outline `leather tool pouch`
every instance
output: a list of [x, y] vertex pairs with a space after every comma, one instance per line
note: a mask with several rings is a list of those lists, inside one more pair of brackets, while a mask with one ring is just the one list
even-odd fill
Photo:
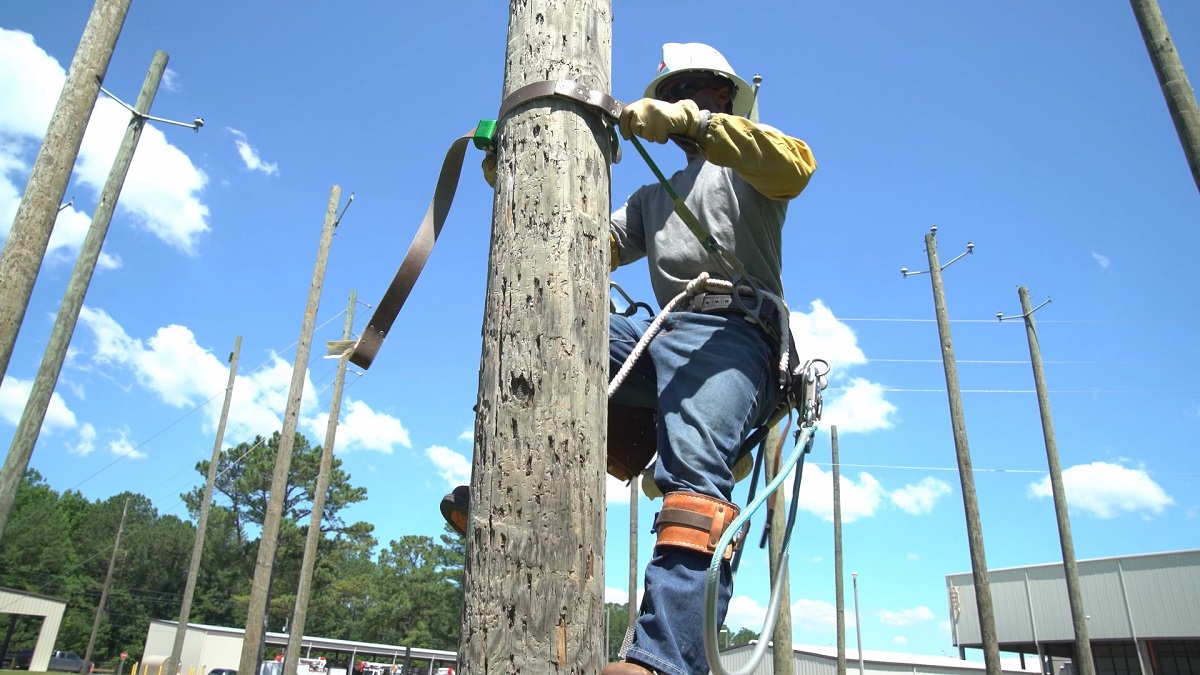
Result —
[[656, 414], [654, 410], [609, 403], [608, 415], [607, 472], [620, 480], [628, 481], [642, 472], [649, 464], [656, 452]]

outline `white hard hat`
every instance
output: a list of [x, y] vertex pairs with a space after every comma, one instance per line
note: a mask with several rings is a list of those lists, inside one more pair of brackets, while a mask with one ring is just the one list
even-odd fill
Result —
[[726, 58], [713, 47], [700, 43], [668, 43], [663, 45], [663, 57], [658, 69], [658, 74], [647, 86], [644, 96], [648, 98], [654, 98], [661, 83], [669, 77], [685, 72], [700, 72], [713, 74], [730, 80], [737, 90], [733, 92], [732, 109], [734, 115], [747, 116], [753, 107], [755, 95], [750, 84], [736, 75]]

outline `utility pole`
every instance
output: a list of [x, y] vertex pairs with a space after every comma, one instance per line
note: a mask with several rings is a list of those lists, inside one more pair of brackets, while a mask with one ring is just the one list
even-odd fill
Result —
[[0, 477], [0, 537], [6, 525], [15, 496], [33, 451], [53, 393], [119, 197], [146, 121], [153, 118], [147, 116], [169, 58], [164, 52], [159, 50], [155, 55], [134, 108], [129, 108], [132, 116], [105, 184], [59, 310], [41, 364], [11, 443]]
[[[97, 0], [85, 27], [76, 52], [66, 74], [65, 82], [34, 164], [0, 259], [0, 381], [6, 373], [13, 349], [86, 128], [129, 8], [131, 0]], [[7, 515], [5, 510], [0, 516], [0, 537]], [[0, 485], [0, 492], [7, 494], [10, 487]]]
[[207, 473], [186, 584], [170, 659], [164, 669], [168, 674], [182, 671], [181, 655], [185, 640], [191, 607], [202, 557], [209, 513], [223, 445], [223, 438], [229, 413], [240, 353], [241, 336], [236, 336], [234, 349], [229, 358], [230, 368], [223, 406], [217, 429], [213, 451]]
[[834, 424], [831, 428], [831, 450], [833, 493], [834, 562], [835, 570], [836, 637], [837, 657], [836, 675], [846, 675], [844, 591], [842, 545], [840, 471], [837, 427]]
[[[986, 671], [987, 675], [1001, 675], [998, 643], [981, 524], [957, 371], [941, 274], [942, 270], [973, 252], [974, 245], [968, 242], [966, 251], [944, 265], [939, 263], [936, 245], [936, 225], [924, 236], [935, 305], [935, 311], [946, 381], [953, 435], [963, 497], [969, 548]], [[921, 274], [902, 268], [901, 272], [904, 277]]]
[[[779, 591], [782, 599], [777, 608], [777, 615], [772, 634], [773, 675], [791, 675], [794, 671], [792, 643], [792, 628], [790, 612], [790, 581], [788, 571], [780, 568], [786, 543], [784, 538], [788, 521], [782, 496], [777, 490], [768, 498], [768, 557], [770, 579], [779, 579]], [[768, 452], [765, 463], [765, 482], [770, 483], [781, 469], [781, 448], [782, 434], [777, 424], [769, 430], [759, 450]]]
[[[605, 459], [607, 412], [608, 253], [610, 133], [595, 111], [574, 101], [534, 98], [498, 122], [497, 173], [484, 319], [466, 567], [465, 603], [461, 635], [461, 663], [464, 674], [517, 673], [596, 673], [603, 667]], [[612, 8], [608, 0], [511, 0], [503, 92], [507, 95], [524, 85], [549, 79], [571, 79], [588, 90], [610, 90]]]
[[89, 675], [89, 664], [91, 660], [100, 624], [102, 618], [116, 563], [130, 499], [126, 497], [110, 560], [88, 643], [80, 670], [78, 675]]
[[638, 503], [640, 482], [642, 478], [641, 473], [633, 475], [630, 481], [630, 513], [629, 548], [628, 599], [627, 608], [628, 616], [627, 631], [636, 624], [639, 611], [637, 599], [638, 576], [640, 569], [638, 563]]
[[1200, 113], [1195, 95], [1167, 27], [1157, 0], [1131, 0], [1131, 5], [1174, 124], [1195, 183], [1200, 190]]
[[[334, 230], [340, 221], [340, 217], [335, 218], [342, 190], [335, 184], [331, 190], [296, 354], [280, 440], [262, 531], [248, 606], [245, 633], [238, 671], [244, 675], [258, 675], [268, 609], [268, 601], [276, 553], [301, 399], [316, 317]], [[347, 204], [353, 201], [353, 193]]]
[[[321, 524], [329, 485], [333, 454], [348, 359], [351, 350], [340, 355], [336, 372], [325, 437], [306, 539], [300, 576], [284, 660], [283, 673], [295, 673], [297, 669], [319, 542], [321, 538]], [[349, 340], [352, 331], [357, 295], [355, 291], [351, 291], [347, 307], [342, 340]]]
[[[1068, 512], [1068, 507], [1059, 458], [1039, 345], [1033, 314], [1047, 304], [1049, 300], [1032, 309], [1027, 287], [1018, 287], [1018, 293], [1027, 335], [1039, 410], [1048, 462], [1049, 475], [1063, 558], [1064, 571], [1075, 637], [1076, 672], [1080, 675], [1095, 675], [1095, 671], [1078, 573]], [[997, 316], [1000, 321], [1017, 317], [1005, 317], [999, 312]]]
[[865, 675], [865, 661], [863, 651], [861, 629], [861, 622], [859, 609], [858, 588], [857, 580], [858, 572], [852, 572], [853, 595], [856, 625], [858, 661], [859, 675]]

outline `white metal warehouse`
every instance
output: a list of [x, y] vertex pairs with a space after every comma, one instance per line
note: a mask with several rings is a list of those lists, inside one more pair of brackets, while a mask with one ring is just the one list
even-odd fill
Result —
[[[986, 671], [983, 663], [942, 656], [930, 656], [870, 650], [863, 650], [862, 675], [981, 675]], [[835, 647], [793, 645], [793, 671], [795, 675], [837, 675], [837, 652]], [[729, 671], [740, 670], [748, 664], [754, 648], [753, 644], [732, 648], [722, 652], [721, 658], [724, 668]], [[1002, 663], [1004, 675], [1039, 675], [1035, 664], [1031, 663], [1024, 669], [1019, 661], [1004, 659]], [[857, 650], [847, 648], [845, 657], [847, 674], [858, 675], [860, 663]], [[772, 650], [768, 649], [762, 661], [754, 671], [752, 675], [771, 675], [774, 671]]]
[[[1097, 675], [1200, 675], [1200, 549], [1077, 561], [1077, 567], [1088, 633]], [[1000, 651], [1037, 654], [1043, 661], [1047, 658], [1074, 659], [1074, 633], [1062, 562], [987, 571]], [[954, 644], [961, 649], [982, 647], [972, 573], [949, 574], [946, 578]]]

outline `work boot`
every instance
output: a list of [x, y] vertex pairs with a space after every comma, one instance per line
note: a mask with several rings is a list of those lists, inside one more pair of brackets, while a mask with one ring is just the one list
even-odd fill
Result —
[[441, 513], [448, 524], [459, 534], [465, 536], [468, 521], [469, 505], [469, 486], [462, 485], [457, 487], [450, 493], [443, 497], [440, 504]]
[[625, 661], [611, 663], [601, 670], [600, 675], [654, 675], [655, 671], [650, 670], [636, 663]]

